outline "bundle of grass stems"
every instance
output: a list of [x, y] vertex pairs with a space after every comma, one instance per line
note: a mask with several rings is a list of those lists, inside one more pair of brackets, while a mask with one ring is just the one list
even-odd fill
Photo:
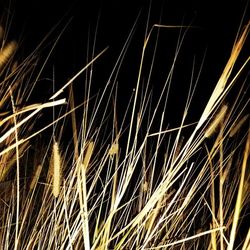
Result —
[[[182, 26], [171, 26], [156, 24], [147, 27], [141, 52], [135, 88], [131, 90], [132, 94], [124, 113], [119, 115], [118, 77], [133, 34], [133, 27], [119, 54], [108, 79], [98, 95], [91, 92], [92, 74], [96, 62], [101, 61], [108, 48], [94, 52], [82, 68], [60, 87], [53, 81], [53, 94], [43, 103], [34, 102], [27, 104], [42, 74], [45, 63], [39, 64], [39, 45], [35, 51], [24, 59], [16, 61], [16, 55], [19, 49], [17, 42], [8, 40], [2, 27], [1, 31], [0, 72], [1, 77], [0, 88], [0, 144], [0, 248], [5, 250], [14, 249], [100, 249], [229, 249], [250, 249], [249, 205], [250, 193], [250, 173], [249, 164], [250, 140], [249, 119], [247, 111], [249, 105], [248, 86], [250, 77], [241, 78], [249, 69], [249, 55], [243, 60], [239, 60], [250, 29], [250, 22], [245, 21], [240, 27], [231, 51], [228, 51], [228, 59], [220, 76], [198, 119], [192, 122], [188, 119], [199, 76], [193, 74], [185, 101], [185, 106], [178, 126], [165, 125], [169, 107], [167, 103], [170, 84], [174, 85], [172, 78], [185, 33], [192, 27]], [[152, 46], [151, 34], [170, 29], [178, 29], [181, 38], [177, 42], [176, 51], [169, 71], [165, 73], [166, 81], [157, 93], [161, 93], [156, 103], [150, 101], [152, 93], [149, 88], [151, 73], [155, 70], [154, 53], [150, 59], [147, 53], [149, 44], [157, 50], [157, 42]], [[74, 80], [86, 75], [83, 100], [77, 105], [73, 89]], [[145, 80], [143, 68], [147, 60], [151, 62], [150, 72]], [[235, 86], [239, 86], [237, 93], [231, 94]], [[42, 127], [35, 125], [45, 118]], [[46, 133], [47, 143], [41, 143]], [[70, 133], [70, 140], [64, 138]], [[50, 114], [49, 118], [41, 115]], [[39, 67], [39, 72], [33, 69]]]

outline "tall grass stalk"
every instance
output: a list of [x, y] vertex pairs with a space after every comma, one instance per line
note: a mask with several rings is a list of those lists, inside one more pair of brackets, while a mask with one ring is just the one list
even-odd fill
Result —
[[[249, 145], [250, 141], [248, 108], [250, 99], [246, 94], [249, 90], [247, 86], [248, 76], [242, 79], [248, 71], [250, 56], [243, 60], [241, 53], [248, 38], [250, 21], [239, 32], [222, 73], [203, 110], [197, 119], [190, 121], [193, 106], [192, 102], [201, 72], [195, 77], [195, 67], [191, 73], [192, 77], [183, 112], [177, 126], [167, 122], [170, 107], [167, 101], [171, 94], [170, 86], [175, 84], [173, 78], [182, 47], [185, 42], [185, 36], [191, 27], [156, 24], [150, 27], [148, 19], [141, 51], [134, 91], [122, 115], [121, 110], [125, 107], [120, 102], [118, 79], [136, 27], [135, 23], [117, 58], [107, 81], [99, 94], [91, 93], [94, 82], [95, 62], [104, 60], [103, 54], [109, 53], [109, 49], [105, 48], [96, 53], [95, 40], [91, 57], [87, 57], [87, 63], [64, 84], [51, 94], [45, 103], [26, 104], [36, 87], [37, 75], [33, 75], [40, 59], [35, 57], [36, 52], [22, 62], [15, 64], [16, 42], [7, 43], [0, 52], [0, 99], [0, 144], [0, 210], [0, 249], [84, 249], [88, 250], [117, 249], [229, 249], [249, 249], [250, 244], [249, 211], [250, 190], [249, 159]], [[169, 28], [178, 30], [180, 34], [170, 68], [166, 75], [164, 84], [155, 86], [159, 94], [156, 103], [150, 87], [154, 72], [160, 36], [159, 32], [153, 45], [153, 33], [161, 29], [167, 32]], [[84, 99], [78, 104], [73, 83], [85, 75]], [[41, 127], [37, 126], [39, 119], [44, 119], [47, 123]], [[48, 135], [44, 145], [38, 137]], [[49, 109], [54, 109], [54, 116], [50, 117]], [[38, 68], [38, 75], [42, 75], [42, 70]], [[4, 31], [0, 29], [0, 36]]]

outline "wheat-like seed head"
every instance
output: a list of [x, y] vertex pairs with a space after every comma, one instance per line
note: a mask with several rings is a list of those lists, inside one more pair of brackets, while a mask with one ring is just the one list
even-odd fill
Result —
[[110, 156], [118, 154], [119, 149], [119, 145], [117, 141], [115, 141], [111, 146], [109, 150], [109, 154]]
[[32, 180], [30, 184], [30, 190], [33, 190], [35, 187], [39, 179], [43, 165], [42, 167], [42, 164], [39, 164], [36, 169], [32, 177]]
[[4, 48], [0, 51], [0, 70], [3, 67], [13, 54], [17, 47], [17, 43], [14, 41], [9, 42], [6, 46], [2, 47]]
[[244, 117], [242, 117], [240, 121], [236, 123], [236, 124], [232, 129], [229, 134], [229, 137], [233, 137], [240, 129], [242, 125], [246, 122], [249, 117], [249, 114], [245, 115]]
[[227, 111], [228, 107], [227, 105], [223, 105], [222, 107], [215, 117], [213, 121], [208, 128], [205, 133], [205, 137], [207, 138], [211, 137], [214, 132], [216, 132], [217, 129], [220, 123], [224, 121], [223, 120]]
[[54, 197], [58, 197], [60, 192], [61, 176], [61, 158], [60, 154], [59, 147], [58, 143], [55, 141], [53, 145], [53, 163], [52, 161], [53, 167], [53, 188], [52, 192], [54, 196]]

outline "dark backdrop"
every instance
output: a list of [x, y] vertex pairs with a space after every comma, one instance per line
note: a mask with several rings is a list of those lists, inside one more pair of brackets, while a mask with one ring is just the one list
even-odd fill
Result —
[[[29, 1], [15, 0], [11, 1], [1, 1], [1, 11], [3, 16], [11, 18], [9, 38], [18, 40], [20, 45], [20, 56], [24, 57], [34, 50], [40, 41], [55, 27], [54, 31], [44, 44], [44, 56], [47, 54], [53, 43], [63, 29], [65, 29], [43, 73], [44, 79], [52, 77], [52, 70], [54, 66], [57, 89], [86, 64], [88, 36], [91, 50], [93, 45], [95, 32], [98, 23], [96, 42], [96, 54], [109, 45], [108, 51], [96, 63], [93, 88], [93, 94], [104, 87], [106, 82], [125, 41], [137, 17], [139, 17], [133, 38], [118, 79], [121, 92], [120, 102], [126, 106], [128, 97], [135, 86], [150, 2], [146, 0], [108, 1], [101, 0], [85, 1], [76, 0], [72, 1], [43, 0]], [[205, 55], [205, 60], [200, 81], [194, 101], [196, 105], [194, 113], [200, 113], [227, 61], [242, 19], [246, 22], [250, 16], [246, 0], [220, 1], [203, 1], [167, 0], [157, 1], [153, 0], [151, 5], [149, 26], [160, 22], [167, 25], [191, 25], [195, 27], [187, 32], [176, 66], [170, 100], [176, 102], [175, 111], [172, 115], [175, 121], [174, 115], [183, 109], [190, 80], [194, 58], [196, 62], [195, 69], [197, 75]], [[157, 97], [157, 92], [165, 80], [173, 59], [180, 30], [173, 30], [161, 29], [157, 57], [152, 82], [152, 86]], [[35, 97], [46, 100], [52, 93], [51, 87], [48, 91], [43, 84], [42, 89]], [[79, 101], [82, 97], [81, 83], [75, 82], [74, 87], [78, 90]], [[152, 42], [156, 37], [156, 31], [152, 36]], [[244, 52], [242, 58], [244, 61]]]

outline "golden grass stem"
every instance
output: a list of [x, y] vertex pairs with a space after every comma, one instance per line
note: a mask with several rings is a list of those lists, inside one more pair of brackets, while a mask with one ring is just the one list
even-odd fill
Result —
[[242, 250], [250, 250], [250, 227], [248, 231], [248, 232], [243, 245], [242, 248]]
[[146, 249], [160, 249], [173, 246], [183, 243], [188, 241], [193, 240], [197, 238], [199, 238], [205, 235], [210, 234], [214, 232], [224, 230], [225, 228], [226, 227], [219, 228], [221, 227], [217, 228], [216, 228], [202, 232], [192, 236], [188, 237], [184, 239], [179, 240], [172, 243], [165, 244], [157, 247], [145, 248]]
[[[18, 134], [17, 121], [16, 116], [13, 116], [14, 124], [15, 137], [16, 145], [16, 187], [17, 185], [16, 192], [16, 217], [15, 236], [15, 241], [14, 250], [17, 250], [18, 248], [18, 242], [19, 225], [19, 221], [20, 197], [20, 171], [19, 152], [19, 148], [17, 143], [19, 139], [18, 138]], [[11, 98], [12, 108], [14, 114], [16, 113], [14, 99], [13, 97], [11, 87], [10, 90], [10, 94]]]
[[209, 100], [201, 117], [199, 121], [196, 129], [199, 129], [207, 119], [218, 103], [218, 100], [225, 94], [224, 90], [227, 83], [228, 79], [232, 72], [232, 70], [237, 59], [242, 49], [247, 36], [249, 32], [250, 24], [250, 20], [247, 25], [245, 27], [241, 35], [237, 41], [236, 41], [229, 58], [227, 63], [217, 84]]
[[[223, 178], [224, 180], [223, 171], [223, 143], [220, 143], [219, 148], [219, 158], [220, 156], [219, 163], [219, 216], [220, 228], [222, 228], [224, 224], [224, 213], [223, 208], [224, 202], [223, 204], [224, 196], [224, 191], [223, 189], [224, 185]], [[224, 242], [223, 237], [224, 235], [223, 230], [220, 230], [220, 250], [224, 250]], [[222, 142], [223, 138], [223, 129], [221, 126], [219, 138], [220, 138]]]
[[246, 174], [247, 162], [250, 151], [250, 131], [249, 129], [247, 141], [246, 142], [243, 160], [242, 164], [240, 181], [238, 191], [237, 197], [234, 214], [232, 226], [230, 234], [230, 239], [229, 244], [227, 250], [233, 250], [235, 238], [236, 238], [236, 233], [237, 227], [239, 220], [240, 214], [242, 207], [242, 201], [244, 186], [245, 176]]
[[104, 53], [105, 53], [108, 48], [107, 46], [104, 50], [103, 50], [95, 57], [84, 67], [76, 74], [61, 88], [54, 94], [50, 97], [50, 100], [52, 100], [62, 93], [66, 87], [67, 87], [80, 75], [90, 66]]
[[77, 184], [78, 193], [79, 197], [80, 207], [82, 221], [82, 225], [84, 244], [84, 249], [89, 250], [90, 250], [90, 244], [89, 223], [88, 209], [87, 192], [87, 183], [86, 178], [87, 170], [93, 151], [94, 147], [94, 143], [91, 141], [88, 146], [87, 149], [85, 156], [82, 163], [78, 165]]

